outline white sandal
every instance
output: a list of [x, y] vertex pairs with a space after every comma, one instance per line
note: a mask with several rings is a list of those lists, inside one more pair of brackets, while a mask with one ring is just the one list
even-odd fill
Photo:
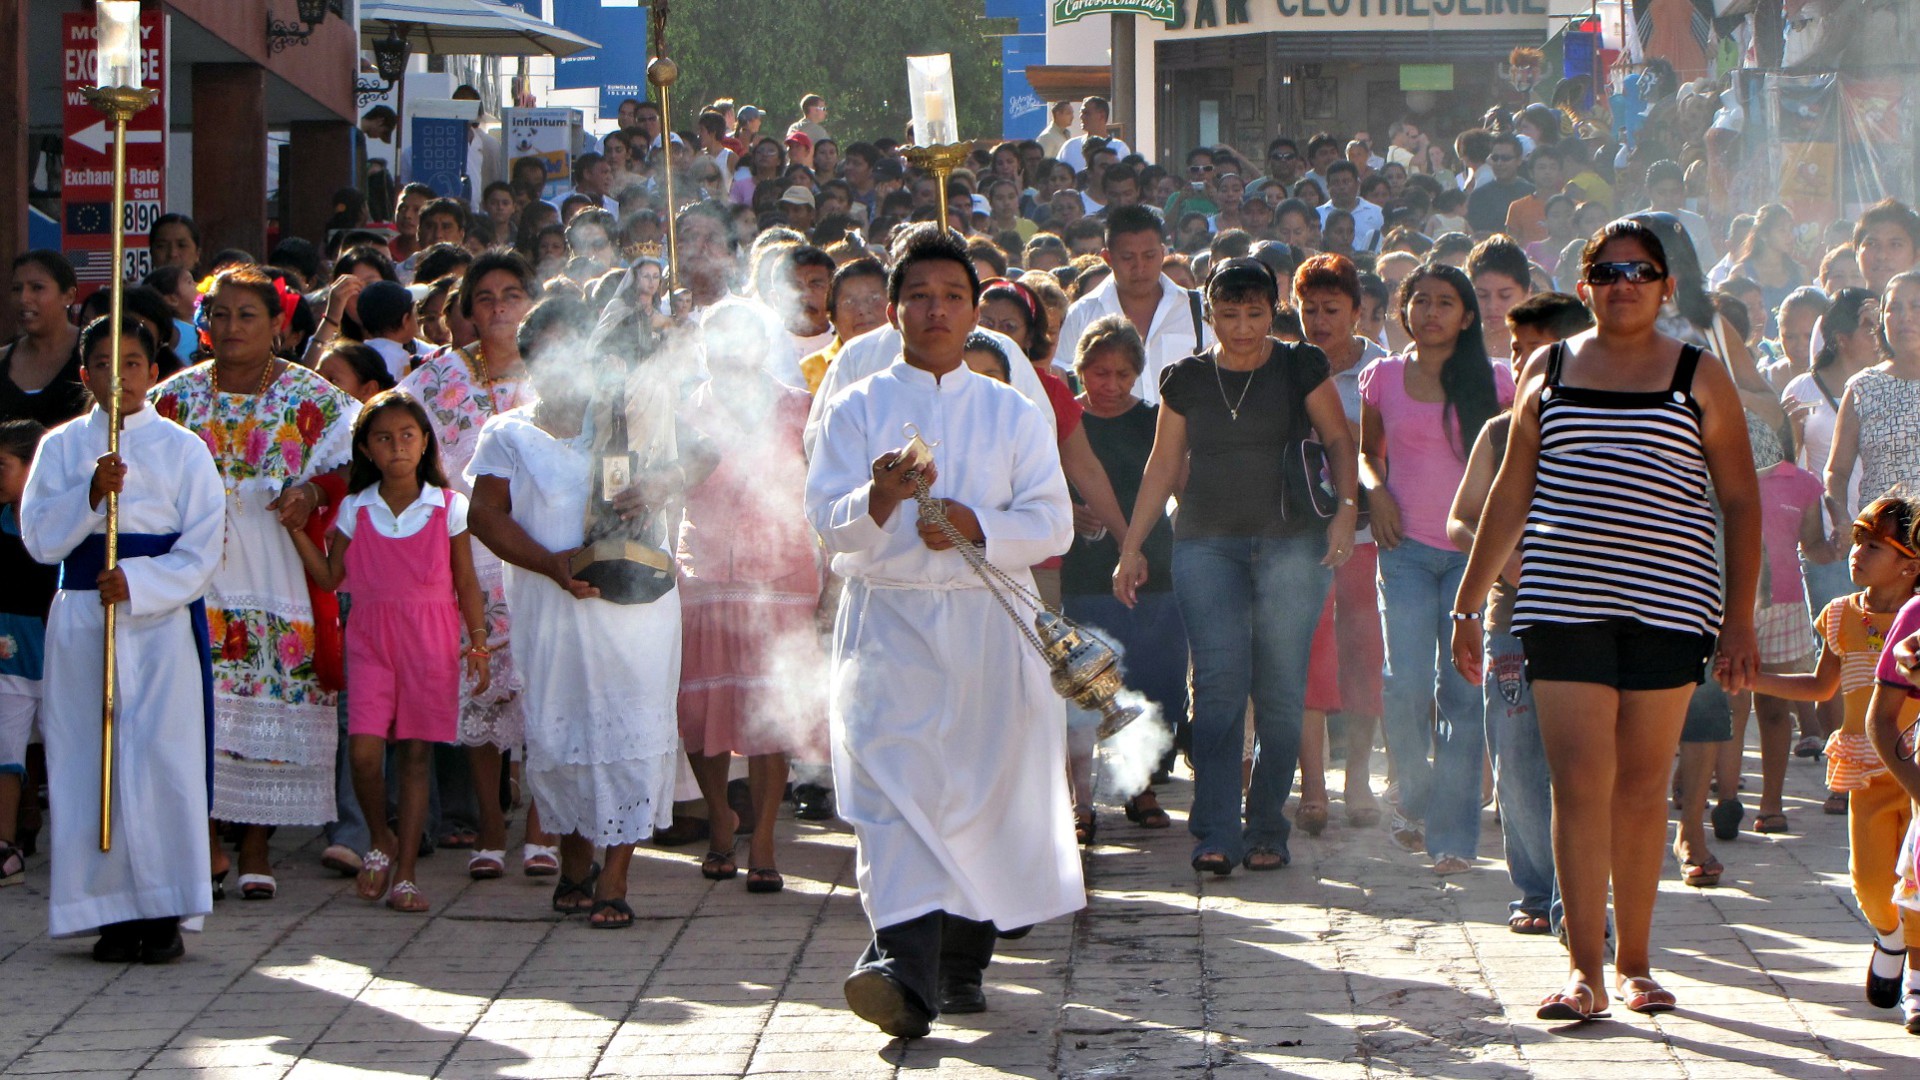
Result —
[[558, 846], [540, 845], [526, 842], [523, 846], [523, 873], [529, 877], [542, 877], [558, 875], [560, 868]]
[[503, 877], [505, 872], [505, 850], [475, 850], [470, 857], [467, 866], [467, 871], [472, 880], [491, 880]]

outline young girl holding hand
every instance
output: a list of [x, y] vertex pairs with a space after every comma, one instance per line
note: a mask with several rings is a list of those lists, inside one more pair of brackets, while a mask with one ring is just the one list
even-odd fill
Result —
[[[483, 689], [489, 674], [482, 602], [467, 536], [467, 498], [447, 488], [431, 423], [419, 403], [400, 391], [386, 391], [372, 398], [355, 422], [348, 487], [325, 552], [300, 530], [289, 530], [309, 574], [322, 588], [342, 589], [356, 597], [346, 634], [345, 659], [351, 684], [348, 725], [354, 788], [373, 836], [358, 879], [358, 895], [404, 912], [425, 912], [429, 904], [414, 882], [415, 861], [427, 811], [429, 744], [457, 738], [461, 625], [468, 627], [465, 658], [472, 676]], [[399, 833], [386, 826], [385, 758], [391, 741], [399, 787]]]

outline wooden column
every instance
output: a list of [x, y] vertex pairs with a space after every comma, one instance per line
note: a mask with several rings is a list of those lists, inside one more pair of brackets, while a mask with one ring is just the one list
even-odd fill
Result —
[[324, 249], [324, 227], [331, 213], [333, 193], [342, 187], [358, 187], [355, 154], [354, 125], [344, 121], [311, 121], [290, 123], [289, 159], [298, 164], [289, 175], [283, 175], [282, 182], [288, 189], [288, 221], [282, 223], [281, 235], [301, 237]]
[[201, 232], [201, 248], [207, 257], [224, 248], [239, 248], [265, 261], [266, 254], [268, 129], [265, 96], [266, 70], [257, 64], [193, 64], [191, 82], [193, 126], [193, 216]]
[[[29, 0], [0, 0], [0, 252], [9, 256], [0, 262], [0, 297], [10, 296], [11, 256], [28, 249], [28, 194], [31, 151], [28, 138], [28, 92], [27, 49]], [[0, 303], [0, 338], [10, 338], [16, 331], [11, 303]]]

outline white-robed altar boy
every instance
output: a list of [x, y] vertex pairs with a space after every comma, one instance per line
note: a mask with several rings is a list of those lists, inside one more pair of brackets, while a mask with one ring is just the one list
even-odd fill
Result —
[[[183, 954], [181, 928], [196, 930], [212, 904], [206, 825], [208, 814], [209, 643], [201, 598], [221, 558], [224, 524], [222, 479], [205, 442], [146, 407], [146, 394], [157, 379], [156, 344], [144, 325], [129, 318], [123, 323], [120, 356], [112, 356], [109, 319], [102, 317], [82, 332], [83, 380], [96, 397], [94, 409], [48, 433], [30, 473], [20, 510], [22, 540], [35, 560], [61, 566], [61, 586], [47, 619], [42, 726], [49, 779], [51, 846], [50, 933], [57, 938], [100, 932], [92, 954], [100, 961], [164, 963]], [[104, 606], [118, 604], [111, 850], [100, 851]], [[123, 423], [118, 456], [107, 454], [108, 412], [103, 404], [116, 362], [120, 367]], [[104, 569], [107, 493], [119, 493], [118, 566]]]
[[847, 584], [835, 622], [830, 707], [832, 761], [840, 815], [856, 830], [858, 887], [875, 936], [844, 987], [852, 1011], [895, 1037], [919, 1037], [939, 1013], [977, 1012], [986, 1007], [981, 980], [997, 935], [1072, 912], [1085, 904], [1065, 777], [1065, 733], [1046, 665], [941, 528], [917, 521], [914, 471], [899, 455], [914, 431], [934, 446], [925, 475], [961, 540], [1031, 590], [1030, 566], [1067, 549], [1072, 537], [1071, 510], [1051, 425], [1035, 405], [1013, 388], [969, 370], [962, 360], [981, 286], [962, 243], [940, 227], [927, 224], [908, 234], [889, 282], [889, 319], [901, 330], [903, 354], [890, 366], [853, 385], [827, 406], [807, 478], [807, 513]]

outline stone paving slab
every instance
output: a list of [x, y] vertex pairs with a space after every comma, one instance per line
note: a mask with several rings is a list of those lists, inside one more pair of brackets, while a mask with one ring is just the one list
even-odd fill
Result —
[[45, 860], [34, 859], [26, 886], [0, 893], [0, 977], [11, 990], [0, 1013], [0, 1076], [200, 1079], [333, 1080], [340, 1078], [887, 1078], [1324, 1078], [1443, 1077], [1449, 1080], [1614, 1077], [1638, 1080], [1920, 1078], [1920, 1040], [1860, 999], [1867, 932], [1847, 889], [1844, 819], [1819, 813], [1821, 765], [1796, 759], [1788, 776], [1793, 833], [1717, 845], [1728, 871], [1719, 890], [1689, 890], [1670, 861], [1656, 922], [1656, 966], [1683, 1009], [1658, 1019], [1625, 1014], [1584, 1028], [1550, 1027], [1531, 1018], [1535, 1003], [1564, 979], [1564, 954], [1555, 941], [1506, 931], [1507, 882], [1490, 814], [1474, 872], [1442, 880], [1376, 830], [1346, 828], [1339, 805], [1321, 838], [1296, 835], [1290, 869], [1200, 880], [1187, 868], [1183, 783], [1164, 790], [1177, 827], [1148, 833], [1106, 808], [1101, 843], [1087, 854], [1091, 907], [1004, 947], [989, 975], [990, 1012], [937, 1025], [932, 1037], [901, 1046], [846, 1013], [838, 985], [868, 935], [855, 890], [850, 833], [783, 819], [781, 859], [789, 890], [767, 898], [698, 876], [698, 852], [641, 847], [630, 882], [637, 926], [605, 933], [549, 912], [550, 878], [468, 882], [461, 852], [443, 852], [420, 863], [433, 913], [407, 917], [361, 901], [317, 864], [318, 842], [303, 830], [282, 830], [275, 843], [278, 900], [222, 903], [181, 964], [159, 968], [94, 965], [83, 942], [44, 937]]

